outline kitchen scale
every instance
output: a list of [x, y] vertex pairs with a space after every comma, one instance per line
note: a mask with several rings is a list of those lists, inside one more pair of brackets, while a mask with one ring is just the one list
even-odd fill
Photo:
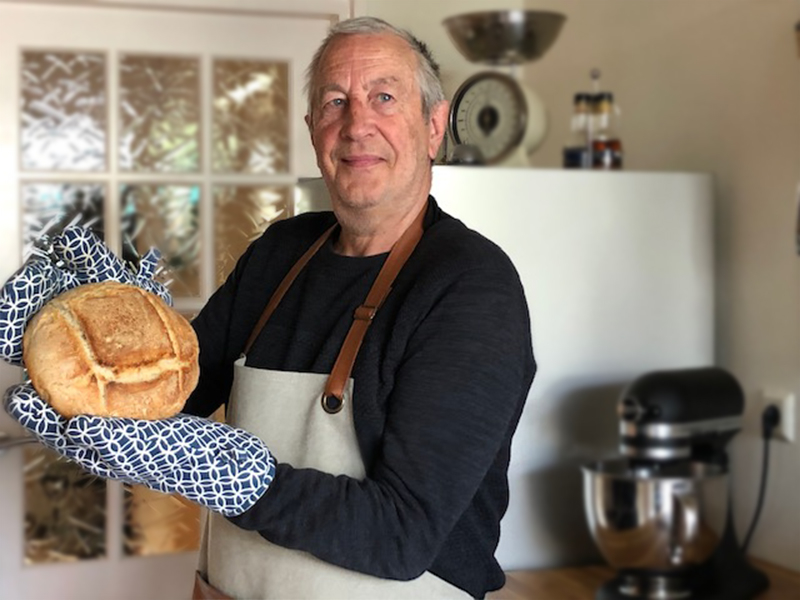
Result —
[[541, 58], [558, 36], [565, 19], [561, 14], [544, 11], [507, 10], [470, 13], [447, 18], [443, 22], [453, 43], [462, 55], [471, 62], [499, 67], [509, 67], [511, 74], [495, 69], [480, 72], [467, 79], [457, 90], [451, 103], [448, 127], [449, 136], [455, 146], [453, 154], [460, 162], [504, 166], [528, 166], [528, 155], [541, 144], [547, 134], [547, 116], [544, 104], [533, 90], [512, 74], [519, 65]]

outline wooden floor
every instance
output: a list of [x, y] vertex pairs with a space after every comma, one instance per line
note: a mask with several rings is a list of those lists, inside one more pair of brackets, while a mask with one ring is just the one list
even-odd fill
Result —
[[[490, 600], [593, 600], [596, 589], [613, 576], [613, 571], [607, 566], [589, 566], [537, 571], [513, 571], [507, 573], [507, 582], [504, 588], [487, 596]], [[756, 600], [800, 600], [800, 574], [757, 560], [752, 560], [753, 565], [767, 573], [772, 586]]]

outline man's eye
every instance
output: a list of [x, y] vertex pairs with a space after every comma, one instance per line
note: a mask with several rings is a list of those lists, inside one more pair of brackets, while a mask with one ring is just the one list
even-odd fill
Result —
[[327, 103], [327, 104], [334, 107], [340, 107], [344, 105], [346, 101], [342, 98], [335, 98], [331, 100]]
[[381, 93], [379, 94], [378, 95], [378, 100], [383, 103], [391, 101], [394, 97], [387, 93]]

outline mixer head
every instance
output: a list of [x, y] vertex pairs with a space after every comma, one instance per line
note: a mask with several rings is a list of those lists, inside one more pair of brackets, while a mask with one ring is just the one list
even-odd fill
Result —
[[618, 406], [620, 422], [620, 452], [630, 458], [651, 461], [669, 461], [690, 458], [717, 462], [724, 459], [724, 448], [733, 436], [741, 429], [744, 406], [744, 394], [737, 380], [725, 370], [715, 367], [650, 372], [634, 380], [624, 392]]

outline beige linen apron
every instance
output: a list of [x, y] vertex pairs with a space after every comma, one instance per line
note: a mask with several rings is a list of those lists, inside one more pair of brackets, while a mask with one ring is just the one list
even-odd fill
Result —
[[[234, 364], [234, 379], [229, 403], [228, 422], [265, 440], [276, 459], [298, 468], [311, 468], [335, 475], [344, 475], [361, 480], [366, 476], [355, 432], [352, 406], [353, 380], [349, 375], [366, 328], [389, 290], [390, 284], [421, 236], [424, 208], [414, 223], [394, 247], [363, 306], [357, 309], [354, 322], [330, 375], [278, 371], [248, 367], [243, 356]], [[216, 513], [210, 513], [201, 547], [199, 571], [210, 585], [205, 590], [201, 580], [195, 588], [195, 598], [224, 598], [226, 594], [239, 599], [290, 599], [311, 598], [328, 600], [433, 599], [466, 599], [470, 595], [428, 572], [411, 581], [387, 580], [355, 572], [324, 562], [305, 552], [284, 548], [269, 542], [256, 532], [243, 530]], [[247, 350], [297, 274], [330, 235], [332, 227], [294, 266], [269, 303], [246, 346]], [[335, 395], [332, 403], [326, 404], [326, 398]], [[401, 242], [408, 237], [403, 250]]]

